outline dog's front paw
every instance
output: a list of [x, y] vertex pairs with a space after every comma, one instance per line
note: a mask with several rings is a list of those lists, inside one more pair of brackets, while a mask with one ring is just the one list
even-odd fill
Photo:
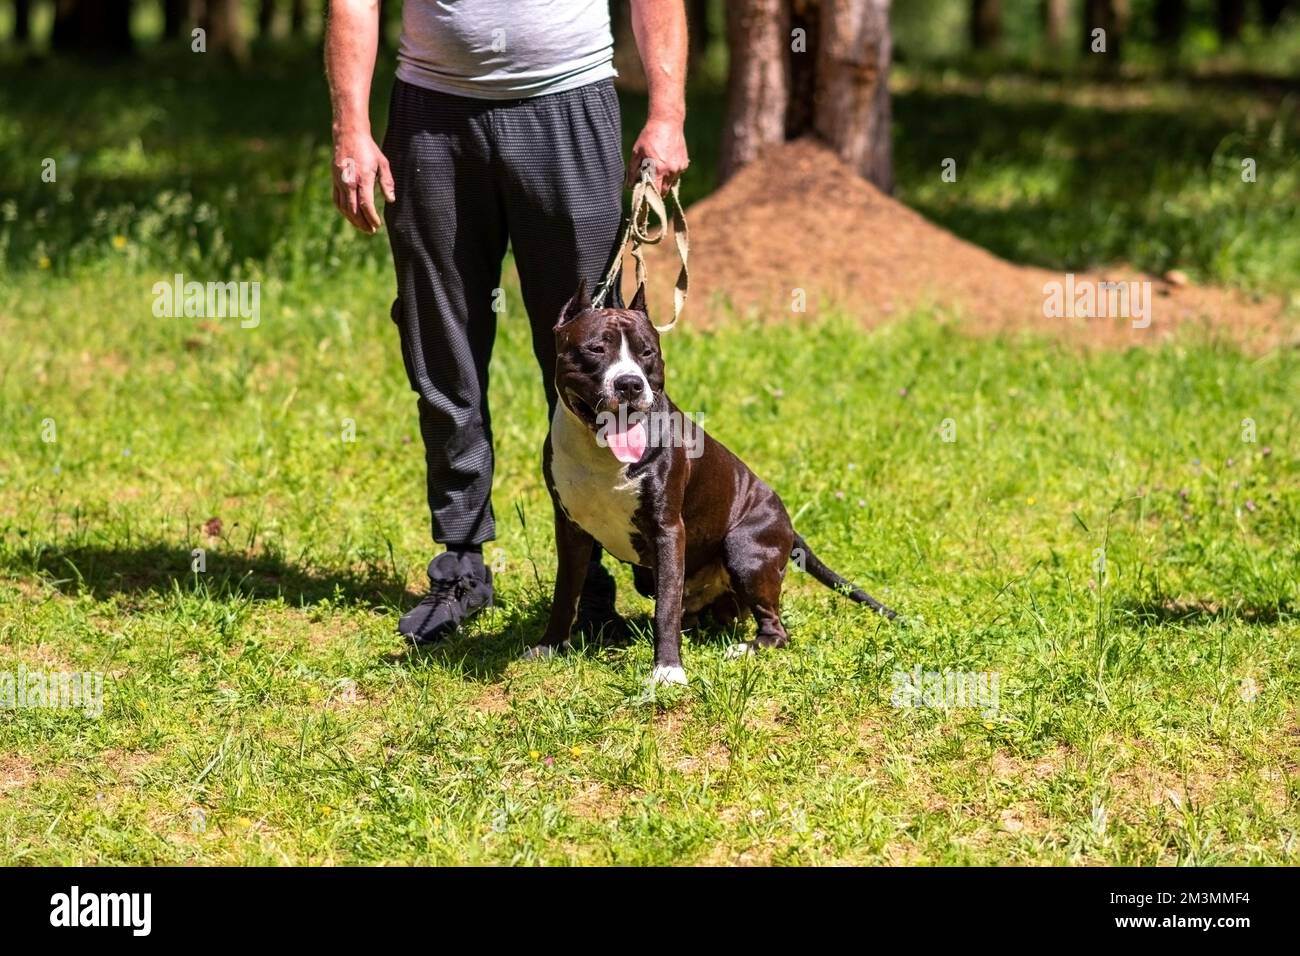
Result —
[[652, 686], [674, 685], [687, 686], [688, 680], [685, 671], [681, 666], [667, 666], [659, 665], [654, 667], [650, 680]]
[[567, 640], [558, 645], [546, 643], [542, 643], [526, 648], [521, 656], [521, 660], [530, 661], [548, 659], [569, 650], [571, 646]]

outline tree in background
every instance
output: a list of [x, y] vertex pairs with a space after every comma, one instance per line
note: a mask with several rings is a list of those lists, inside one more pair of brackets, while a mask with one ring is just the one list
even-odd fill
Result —
[[888, 84], [892, 53], [892, 39], [889, 22], [890, 0], [833, 0], [824, 3], [814, 103], [815, 131], [838, 155], [884, 192], [893, 192], [890, 92]]
[[1166, 46], [1176, 46], [1182, 38], [1187, 23], [1187, 0], [1156, 0], [1154, 15], [1157, 42]]
[[972, 0], [969, 25], [971, 45], [974, 50], [995, 50], [1000, 46], [1002, 27], [1002, 7], [1001, 0]]
[[188, 17], [188, 0], [163, 0], [163, 39], [168, 40], [178, 40], [181, 36]]
[[1216, 7], [1216, 26], [1221, 39], [1225, 42], [1230, 42], [1239, 39], [1246, 20], [1246, 0], [1217, 0]]
[[1085, 56], [1094, 55], [1094, 31], [1098, 29], [1104, 30], [1105, 38], [1104, 63], [1112, 68], [1117, 66], [1121, 57], [1124, 35], [1127, 29], [1130, 11], [1129, 0], [1083, 0], [1083, 21], [1082, 50]]
[[[761, 145], [832, 127], [831, 140], [856, 155], [846, 132], [824, 114], [818, 119], [819, 85], [837, 64], [821, 57], [823, 22], [848, 10], [861, 17], [870, 6], [890, 6], [872, 0], [685, 0], [690, 30], [692, 72], [697, 70], [714, 40], [716, 17], [726, 16], [726, 41], [738, 66], [730, 73], [729, 100], [740, 121], [724, 131], [723, 175], [749, 159]], [[12, 41], [19, 46], [32, 44], [32, 6], [54, 9], [50, 46], [56, 53], [120, 57], [134, 51], [130, 17], [134, 9], [151, 8], [161, 13], [163, 40], [189, 45], [191, 25], [205, 28], [206, 49], [242, 62], [249, 54], [244, 24], [264, 38], [306, 35], [310, 1], [324, 7], [328, 0], [41, 0], [11, 0]], [[1043, 51], [1055, 58], [1062, 52], [1070, 18], [1081, 14], [1083, 59], [1094, 62], [1092, 30], [1106, 30], [1106, 66], [1117, 66], [1133, 15], [1150, 19], [1151, 29], [1142, 32], [1168, 51], [1177, 51], [1191, 22], [1213, 27], [1225, 44], [1240, 39], [1247, 21], [1272, 29], [1299, 5], [1293, 0], [1038, 0]], [[1021, 36], [1029, 7], [997, 0], [933, 0], [927, 11], [946, 10], [943, 25], [933, 29], [956, 42], [963, 22], [973, 50], [996, 51], [1006, 36]], [[611, 13], [618, 49], [633, 49], [627, 0], [611, 0]], [[384, 25], [380, 41], [390, 46], [397, 34], [402, 3], [381, 2]], [[626, 88], [638, 88], [639, 58], [632, 57], [619, 64]], [[880, 59], [877, 51], [851, 50], [870, 88], [871, 59]], [[795, 33], [804, 38], [801, 53], [791, 48]], [[786, 104], [772, 112], [762, 105], [771, 100]]]
[[1280, 21], [1287, 8], [1292, 5], [1292, 0], [1260, 0], [1260, 15], [1264, 25], [1269, 27], [1276, 26]]
[[1042, 22], [1045, 42], [1049, 52], [1059, 53], [1064, 45], [1064, 38], [1069, 10], [1069, 0], [1042, 0]]
[[14, 0], [13, 7], [14, 24], [13, 31], [13, 39], [20, 44], [26, 43], [30, 38], [30, 0]]
[[789, 105], [790, 67], [787, 57], [791, 12], [788, 0], [732, 0], [727, 9], [727, 40], [730, 53], [726, 112], [719, 165], [719, 180], [724, 181], [742, 166], [754, 160], [764, 147], [785, 141], [785, 115]]
[[131, 0], [55, 0], [51, 45], [57, 52], [102, 56], [117, 56], [129, 54], [133, 48], [130, 26]]
[[727, 36], [731, 59], [719, 175], [723, 181], [769, 146], [807, 134], [815, 135], [862, 175], [884, 191], [892, 191], [891, 112], [888, 85], [892, 48], [889, 20], [890, 0], [733, 0], [727, 4]]
[[260, 0], [257, 18], [257, 29], [259, 38], [266, 38], [271, 36], [274, 26], [276, 5], [275, 0]]
[[248, 58], [248, 49], [241, 25], [241, 0], [195, 0], [198, 24], [206, 33], [206, 48], [208, 52], [226, 56], [238, 62], [245, 62]]
[[687, 13], [689, 28], [689, 56], [692, 67], [700, 61], [711, 42], [713, 37], [710, 20], [711, 0], [687, 0]]

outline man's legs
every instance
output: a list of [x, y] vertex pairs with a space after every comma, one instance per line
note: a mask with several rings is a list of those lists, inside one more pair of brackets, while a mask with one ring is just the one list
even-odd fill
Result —
[[525, 303], [531, 322], [534, 351], [542, 370], [548, 405], [553, 412], [556, 398], [554, 387], [555, 356], [553, 330], [561, 309], [584, 277], [594, 290], [610, 260], [619, 233], [624, 170], [618, 100], [611, 80], [565, 92], [536, 98], [499, 112], [492, 123], [502, 167], [503, 206]]
[[493, 467], [490, 416], [487, 403], [488, 369], [497, 318], [492, 306], [506, 244], [506, 225], [491, 167], [487, 103], [436, 93], [397, 81], [383, 148], [393, 171], [397, 200], [385, 210], [399, 288], [392, 315], [399, 329], [404, 364], [417, 401], [427, 468], [427, 488], [434, 540], [448, 545], [448, 552], [430, 563], [431, 593], [421, 604], [403, 617], [398, 629], [416, 643], [439, 639], [474, 611], [491, 602], [490, 572], [482, 565], [481, 544], [495, 537], [490, 497]]
[[[591, 289], [598, 283], [613, 253], [619, 231], [624, 170], [618, 100], [611, 80], [529, 100], [493, 114], [494, 141], [502, 164], [503, 204], [524, 300], [530, 320], [534, 352], [541, 370], [550, 414], [556, 405], [554, 327], [561, 309], [584, 277]], [[600, 564], [600, 548], [596, 546], [579, 607], [578, 629], [594, 637], [603, 627], [606, 637], [620, 637], [625, 626], [614, 610], [614, 583]]]

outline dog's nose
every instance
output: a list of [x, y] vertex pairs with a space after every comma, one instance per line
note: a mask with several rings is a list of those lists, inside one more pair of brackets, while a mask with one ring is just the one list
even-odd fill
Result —
[[644, 381], [640, 376], [633, 374], [623, 374], [614, 379], [612, 383], [612, 388], [616, 396], [623, 402], [633, 402], [641, 398], [644, 387]]

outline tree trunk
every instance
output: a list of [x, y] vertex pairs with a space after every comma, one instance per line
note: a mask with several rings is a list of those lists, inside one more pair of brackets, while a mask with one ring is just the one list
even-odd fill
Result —
[[1245, 22], [1246, 13], [1245, 0], [1217, 0], [1216, 13], [1216, 26], [1222, 42], [1232, 42], [1239, 39]]
[[737, 169], [756, 158], [763, 148], [784, 141], [786, 112], [789, 95], [788, 57], [804, 55], [790, 52], [789, 12], [784, 0], [732, 0], [727, 5], [727, 34], [731, 57], [727, 96], [727, 113], [724, 125], [719, 163], [719, 182], [725, 182]]
[[1043, 0], [1042, 13], [1044, 34], [1047, 47], [1053, 52], [1059, 52], [1064, 44], [1064, 37], [1068, 15], [1068, 0]]
[[13, 38], [16, 44], [26, 43], [30, 37], [30, 0], [14, 0], [14, 17]]
[[[1082, 49], [1085, 55], [1104, 55], [1106, 63], [1113, 67], [1118, 65], [1121, 57], [1124, 35], [1129, 17], [1129, 0], [1083, 0], [1083, 35], [1081, 39]], [[1105, 30], [1105, 54], [1094, 53], [1093, 47], [1094, 39], [1093, 32], [1097, 29]]]
[[290, 30], [292, 35], [296, 37], [302, 35], [304, 31], [306, 18], [306, 5], [305, 0], [292, 0], [290, 11]]
[[817, 89], [815, 99], [815, 126], [818, 134], [839, 156], [884, 192], [893, 192], [890, 94], [888, 87], [892, 48], [889, 18], [890, 0], [823, 0], [817, 71]]
[[164, 20], [163, 31], [163, 37], [167, 40], [175, 40], [180, 37], [187, 17], [188, 3], [184, 0], [164, 0], [163, 9]]
[[972, 0], [970, 16], [970, 38], [972, 48], [976, 50], [992, 50], [997, 49], [1001, 41], [1002, 15], [1001, 0]]
[[258, 11], [257, 24], [259, 38], [270, 38], [275, 18], [275, 0], [260, 0]]
[[[383, 0], [378, 0], [379, 7], [378, 12], [379, 23], [378, 44], [380, 50], [388, 50], [391, 46], [388, 24], [389, 15], [394, 6]], [[400, 17], [400, 2], [398, 5]], [[328, 17], [328, 9], [325, 16]]]
[[1155, 10], [1155, 24], [1157, 41], [1162, 45], [1173, 46], [1181, 40], [1185, 29], [1187, 17], [1187, 0], [1157, 0]]
[[240, 0], [206, 0], [204, 22], [204, 26], [207, 31], [207, 52], [228, 56], [239, 63], [247, 60], [248, 51], [240, 20], [241, 5]]
[[1280, 21], [1284, 12], [1291, 4], [1291, 0], [1260, 0], [1260, 14], [1263, 24], [1268, 27], [1276, 26]]
[[55, 51], [70, 53], [115, 56], [129, 54], [133, 47], [130, 29], [130, 0], [56, 0], [51, 45]]
[[689, 38], [689, 56], [692, 67], [705, 55], [712, 38], [709, 19], [709, 13], [711, 5], [710, 0], [689, 0], [687, 7]]

